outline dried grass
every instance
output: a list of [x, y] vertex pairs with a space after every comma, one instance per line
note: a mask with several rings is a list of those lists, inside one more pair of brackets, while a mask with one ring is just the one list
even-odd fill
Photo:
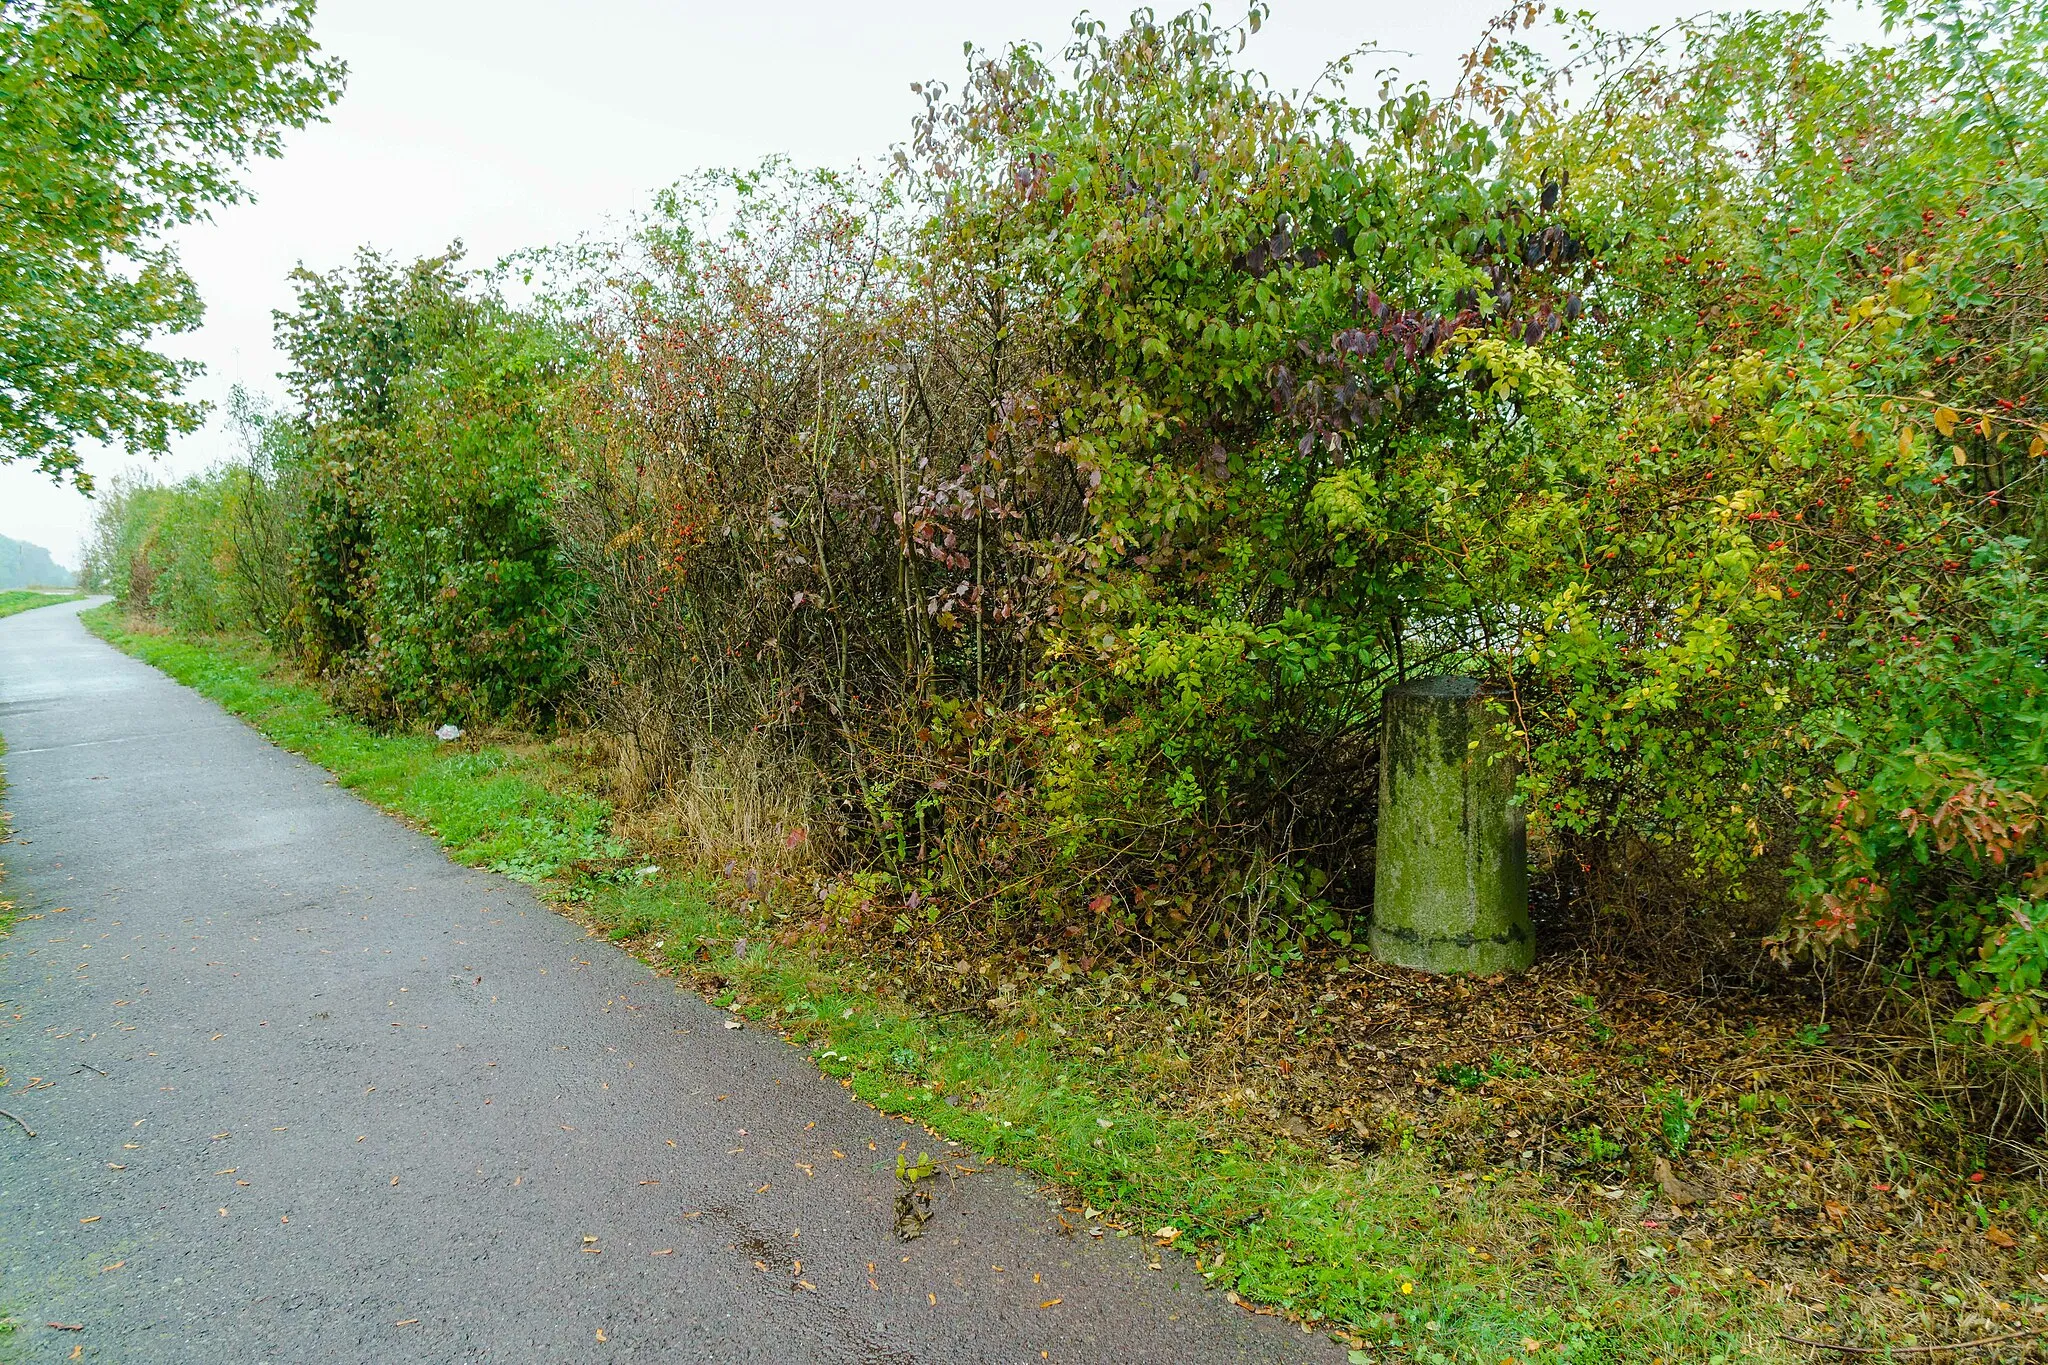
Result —
[[[659, 789], [623, 811], [616, 824], [619, 835], [677, 865], [725, 872], [728, 876], [785, 879], [812, 876], [829, 864], [837, 841], [821, 778], [803, 760], [784, 751], [756, 731], [729, 738], [697, 740], [682, 758], [665, 763], [666, 779]], [[610, 741], [614, 766], [622, 792], [643, 792], [645, 751], [628, 736]]]

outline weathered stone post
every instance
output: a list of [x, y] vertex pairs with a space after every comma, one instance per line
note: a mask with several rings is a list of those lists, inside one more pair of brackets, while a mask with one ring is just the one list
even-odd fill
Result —
[[1439, 676], [1399, 683], [1384, 696], [1372, 952], [1383, 962], [1434, 972], [1483, 975], [1529, 968], [1536, 945], [1529, 917], [1525, 818], [1512, 801], [1512, 766], [1504, 759], [1482, 687], [1470, 677]]

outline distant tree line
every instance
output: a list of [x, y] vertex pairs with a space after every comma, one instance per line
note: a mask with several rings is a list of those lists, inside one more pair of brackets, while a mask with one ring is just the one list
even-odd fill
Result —
[[48, 550], [35, 544], [0, 536], [0, 590], [30, 587], [68, 587], [73, 584], [75, 575], [55, 562]]

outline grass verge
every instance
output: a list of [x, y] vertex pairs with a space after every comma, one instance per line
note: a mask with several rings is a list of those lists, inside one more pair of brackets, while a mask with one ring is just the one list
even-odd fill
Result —
[[[693, 877], [633, 866], [635, 851], [611, 834], [608, 806], [578, 786], [575, 761], [549, 746], [376, 733], [334, 712], [317, 689], [291, 678], [258, 643], [235, 638], [181, 639], [141, 628], [100, 607], [84, 618], [104, 638], [217, 701], [276, 741], [330, 770], [343, 785], [438, 836], [456, 859], [524, 879], [568, 912], [713, 996], [713, 1002], [808, 1046], [818, 1065], [872, 1105], [1047, 1179], [1063, 1192], [1078, 1236], [1096, 1228], [1149, 1241], [1167, 1270], [1197, 1275], [1250, 1311], [1275, 1311], [1332, 1332], [1362, 1361], [1403, 1360], [1532, 1365], [1547, 1361], [1727, 1362], [1810, 1358], [1786, 1336], [1868, 1343], [1901, 1320], [1874, 1321], [1849, 1294], [1762, 1280], [1703, 1236], [1677, 1235], [1654, 1190], [1569, 1181], [1528, 1169], [1447, 1171], [1417, 1131], [1390, 1131], [1353, 1160], [1219, 1112], [1193, 1113], [1165, 1102], [1189, 1062], [1168, 1028], [1127, 1051], [1102, 1035], [1104, 1003], [1043, 984], [992, 1018], [924, 1015], [900, 1002], [886, 966], [794, 920], [722, 902]], [[1969, 1332], [1982, 1303], [1949, 1296], [1948, 1309], [1922, 1327]], [[1155, 999], [1130, 989], [1114, 1010], [1186, 1009], [1186, 998]], [[1979, 1320], [2005, 1329], [2028, 1304], [1992, 1302]], [[1260, 1075], [1245, 1076], [1244, 1115], [1256, 1109]], [[1459, 1100], [1470, 1110], [1500, 1103], [1477, 1093]], [[1901, 1268], [1901, 1277], [1926, 1289], [1928, 1276]]]
[[88, 594], [82, 593], [49, 593], [31, 590], [0, 590], [0, 618], [35, 608], [78, 600]]

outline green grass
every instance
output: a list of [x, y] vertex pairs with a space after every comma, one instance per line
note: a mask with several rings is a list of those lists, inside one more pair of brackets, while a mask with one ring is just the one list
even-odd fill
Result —
[[1525, 1174], [1452, 1177], [1433, 1167], [1410, 1134], [1362, 1164], [1340, 1163], [1220, 1114], [1197, 1118], [1147, 1100], [1171, 1092], [1178, 1058], [1167, 1053], [1099, 1057], [1086, 1045], [1087, 1015], [1051, 986], [1026, 1000], [1022, 1025], [997, 1029], [968, 1017], [923, 1017], [893, 1000], [873, 963], [826, 945], [782, 946], [769, 926], [716, 904], [688, 877], [563, 874], [581, 859], [615, 860], [626, 851], [607, 834], [607, 809], [546, 757], [374, 732], [334, 712], [316, 689], [281, 674], [259, 644], [231, 639], [188, 640], [131, 631], [105, 607], [84, 614], [95, 632], [239, 714], [278, 743], [328, 768], [347, 788], [437, 834], [457, 860], [519, 875], [670, 965], [717, 973], [729, 986], [715, 1001], [780, 1030], [870, 1105], [1066, 1187], [1128, 1235], [1147, 1237], [1168, 1223], [1182, 1232], [1161, 1273], [1208, 1283], [1343, 1332], [1361, 1359], [1435, 1361], [1708, 1361], [1789, 1359], [1768, 1304], [1706, 1262], [1644, 1253], [1634, 1233], [1645, 1199], [1633, 1194], [1594, 1218]]
[[0, 618], [35, 608], [78, 600], [88, 594], [77, 592], [60, 594], [26, 590], [0, 590]]

